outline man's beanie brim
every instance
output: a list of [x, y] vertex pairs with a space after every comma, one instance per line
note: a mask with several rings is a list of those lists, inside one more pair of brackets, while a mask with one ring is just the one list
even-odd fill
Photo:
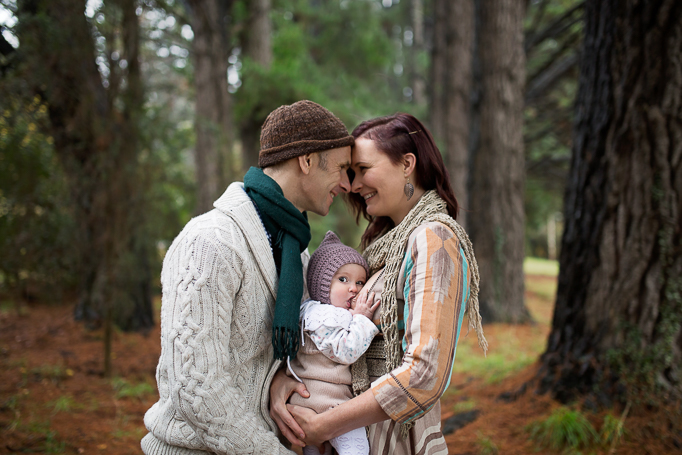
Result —
[[341, 120], [323, 106], [308, 100], [302, 100], [290, 105], [281, 106], [269, 114], [262, 127], [260, 139], [261, 147], [259, 154], [259, 167], [263, 168], [277, 164], [298, 156], [331, 149], [354, 145], [354, 139], [348, 132]]

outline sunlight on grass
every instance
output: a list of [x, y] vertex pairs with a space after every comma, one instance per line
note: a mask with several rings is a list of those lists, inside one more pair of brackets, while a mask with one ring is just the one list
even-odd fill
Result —
[[487, 383], [495, 383], [507, 376], [526, 367], [534, 362], [545, 347], [545, 340], [542, 334], [530, 340], [523, 340], [517, 337], [515, 327], [510, 325], [505, 334], [504, 341], [489, 337], [489, 350], [486, 357], [476, 343], [467, 339], [459, 341], [453, 373], [462, 372], [474, 377], [483, 379]]
[[531, 257], [525, 258], [523, 266], [525, 275], [541, 275], [554, 277], [558, 276], [559, 266], [558, 261], [541, 258]]

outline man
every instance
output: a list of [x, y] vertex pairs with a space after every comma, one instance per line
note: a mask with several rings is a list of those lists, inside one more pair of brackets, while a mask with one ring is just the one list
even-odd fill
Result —
[[299, 308], [305, 289], [304, 278], [310, 232], [305, 211], [326, 215], [335, 196], [350, 189], [347, 173], [353, 139], [341, 121], [320, 105], [308, 100], [275, 109], [262, 126], [259, 167], [248, 170], [243, 183], [233, 183], [214, 204], [215, 209], [191, 220], [174, 241], [165, 257], [162, 271], [161, 354], [156, 375], [160, 398], [147, 412], [144, 420], [149, 433], [141, 441], [143, 452], [148, 455], [168, 454], [183, 455], [248, 453], [263, 454], [293, 453], [281, 445], [268, 410], [268, 391], [273, 376], [283, 359], [296, 354], [300, 333], [298, 324]]

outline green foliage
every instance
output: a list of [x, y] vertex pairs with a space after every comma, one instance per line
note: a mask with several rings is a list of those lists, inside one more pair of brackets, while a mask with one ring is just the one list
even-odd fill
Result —
[[[547, 256], [547, 220], [563, 212], [563, 193], [571, 156], [574, 101], [578, 87], [578, 67], [575, 63], [570, 69], [546, 88], [538, 97], [528, 100], [524, 112], [524, 141], [527, 173], [524, 204], [526, 219], [526, 254], [533, 256]], [[527, 58], [527, 90], [532, 90], [536, 81], [546, 75], [553, 64], [575, 57], [580, 50], [582, 35], [581, 9], [576, 10], [561, 23], [555, 22], [581, 1], [579, 0], [529, 2], [525, 23]], [[535, 40], [549, 30], [548, 38]], [[557, 229], [557, 240], [561, 235], [561, 224]]]
[[476, 443], [479, 449], [478, 454], [481, 455], [498, 455], [500, 452], [497, 446], [490, 437], [486, 436], [478, 431], [477, 435], [477, 439]]
[[572, 453], [574, 453], [578, 450], [590, 447], [592, 444], [598, 440], [598, 434], [592, 425], [580, 411], [575, 410], [565, 407], [556, 408], [546, 419], [536, 421], [526, 427], [532, 440], [541, 448]]
[[47, 117], [47, 107], [37, 97], [31, 98], [23, 92], [23, 85], [18, 80], [0, 79], [0, 252], [0, 290], [14, 297], [37, 297], [45, 299], [58, 299], [63, 289], [75, 282], [75, 266], [71, 252], [75, 241], [69, 196], [64, 175], [54, 153], [52, 138], [42, 133]]
[[134, 384], [123, 378], [118, 377], [111, 380], [112, 386], [116, 394], [116, 398], [124, 398], [129, 397], [141, 399], [148, 395], [155, 394], [155, 388], [147, 382], [141, 382]]

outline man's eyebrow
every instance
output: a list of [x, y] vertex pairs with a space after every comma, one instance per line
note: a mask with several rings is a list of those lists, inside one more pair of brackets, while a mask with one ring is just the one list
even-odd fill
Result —
[[349, 161], [344, 162], [346, 163], [340, 163], [339, 167], [342, 169], [346, 169], [351, 167], [351, 162]]

